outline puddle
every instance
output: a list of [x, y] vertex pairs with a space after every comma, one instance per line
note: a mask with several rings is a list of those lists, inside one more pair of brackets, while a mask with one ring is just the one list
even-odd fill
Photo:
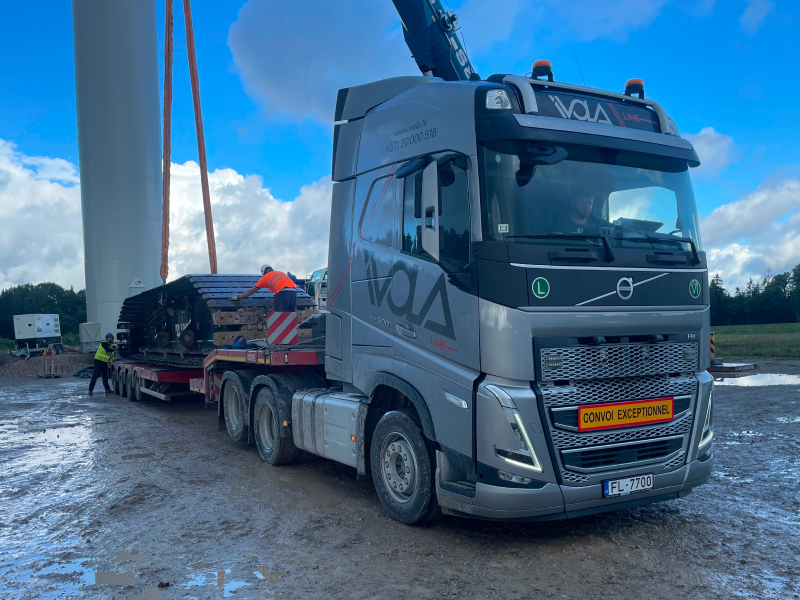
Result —
[[161, 590], [158, 588], [147, 588], [141, 592], [133, 595], [127, 596], [126, 600], [162, 600]]
[[193, 563], [190, 568], [199, 572], [190, 575], [189, 580], [181, 586], [186, 589], [215, 586], [218, 590], [222, 592], [222, 596], [226, 598], [235, 596], [237, 590], [243, 587], [249, 587], [249, 583], [242, 581], [230, 579], [231, 569], [214, 569], [212, 563]]
[[132, 561], [142, 563], [146, 563], [150, 557], [145, 554], [141, 554], [137, 552], [120, 551], [115, 553], [115, 557], [114, 562], [119, 562]]
[[261, 566], [254, 571], [254, 575], [258, 578], [272, 584], [277, 584], [283, 581], [283, 580], [287, 574], [283, 573], [274, 572], [270, 570], [268, 566]]
[[777, 422], [787, 424], [800, 423], [800, 417], [779, 417], [778, 419], [777, 417]]
[[135, 584], [137, 580], [134, 575], [111, 571], [107, 572], [99, 572], [95, 573], [95, 584], [110, 585], [126, 585]]
[[714, 377], [714, 386], [745, 386], [747, 387], [756, 386], [791, 385], [800, 385], [800, 375], [770, 374], [755, 374], [753, 375], [729, 376], [725, 375], [718, 378]]
[[112, 462], [118, 462], [130, 460], [152, 458], [156, 455], [153, 453], [139, 453], [141, 454], [117, 455], [109, 455], [105, 457], [105, 460]]

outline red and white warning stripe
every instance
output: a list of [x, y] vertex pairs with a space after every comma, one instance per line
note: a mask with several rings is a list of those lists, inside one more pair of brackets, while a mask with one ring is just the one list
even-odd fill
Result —
[[267, 317], [267, 340], [269, 344], [296, 344], [298, 340], [298, 318], [296, 312], [268, 312]]

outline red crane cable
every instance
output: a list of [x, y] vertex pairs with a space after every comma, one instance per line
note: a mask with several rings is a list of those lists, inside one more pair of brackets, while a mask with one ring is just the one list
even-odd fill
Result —
[[172, 74], [173, 50], [173, 0], [166, 0], [165, 39], [165, 67], [164, 90], [164, 115], [162, 183], [162, 238], [160, 276], [164, 284], [166, 284], [169, 270], [168, 262], [169, 240], [170, 196], [171, 139]]
[[211, 274], [217, 274], [217, 259], [208, 180], [206, 154], [202, 120], [199, 90], [199, 79], [197, 70], [193, 30], [192, 24], [190, 0], [184, 0], [184, 12], [186, 27], [187, 46], [191, 80], [195, 119], [199, 158], [206, 231]]

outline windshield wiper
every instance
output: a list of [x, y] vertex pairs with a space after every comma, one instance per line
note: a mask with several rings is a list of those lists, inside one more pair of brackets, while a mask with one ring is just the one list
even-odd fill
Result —
[[642, 242], [650, 243], [654, 242], [665, 243], [686, 243], [690, 245], [693, 258], [693, 264], [699, 264], [701, 261], [694, 240], [687, 237], [673, 237], [663, 233], [664, 237], [652, 234], [645, 234], [645, 237], [615, 237], [614, 239], [625, 241]]
[[572, 233], [572, 234], [553, 232], [552, 233], [540, 234], [508, 235], [504, 239], [515, 238], [540, 239], [555, 238], [578, 239], [598, 239], [602, 241], [606, 256], [606, 262], [611, 262], [615, 260], [615, 255], [606, 234], [593, 234], [589, 233], [585, 234]]

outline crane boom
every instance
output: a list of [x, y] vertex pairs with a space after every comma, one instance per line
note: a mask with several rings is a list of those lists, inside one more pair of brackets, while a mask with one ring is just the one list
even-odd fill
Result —
[[446, 81], [463, 81], [473, 79], [480, 79], [469, 60], [466, 50], [456, 34], [457, 28], [457, 16], [451, 10], [445, 10], [439, 0], [392, 0], [401, 18], [405, 40], [422, 74], [441, 78]]

